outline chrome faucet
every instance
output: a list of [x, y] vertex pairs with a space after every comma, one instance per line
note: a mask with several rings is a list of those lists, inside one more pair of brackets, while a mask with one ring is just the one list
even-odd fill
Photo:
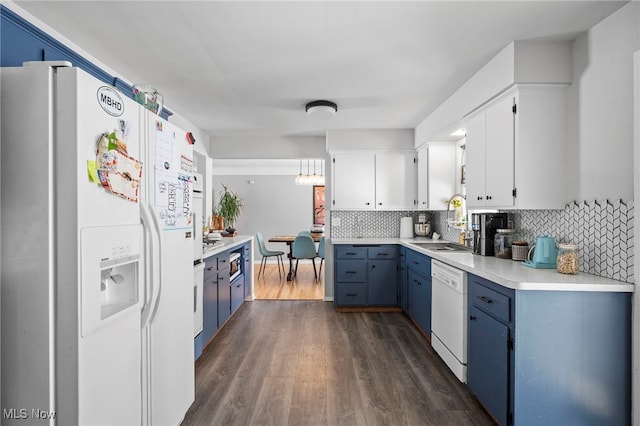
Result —
[[[447, 202], [447, 211], [446, 215], [447, 227], [447, 231], [451, 231], [452, 226], [451, 225], [452, 221], [449, 220], [449, 215], [451, 203], [455, 198], [460, 198], [466, 201], [466, 197], [463, 194], [459, 193], [455, 193]], [[463, 215], [463, 217], [465, 216], [467, 215]]]

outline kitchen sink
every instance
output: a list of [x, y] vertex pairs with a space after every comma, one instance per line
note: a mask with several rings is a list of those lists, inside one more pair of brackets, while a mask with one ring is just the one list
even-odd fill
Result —
[[410, 244], [430, 251], [447, 252], [471, 252], [471, 249], [462, 245], [456, 243], [448, 242], [442, 242], [434, 241], [432, 242], [423, 242], [415, 243], [411, 242]]

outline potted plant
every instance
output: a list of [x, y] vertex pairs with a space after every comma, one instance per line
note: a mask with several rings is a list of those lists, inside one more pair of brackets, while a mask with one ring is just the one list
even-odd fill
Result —
[[219, 215], [223, 217], [225, 223], [229, 227], [225, 230], [232, 235], [235, 231], [234, 225], [241, 211], [243, 204], [241, 199], [238, 194], [228, 189], [228, 187], [222, 184], [223, 189], [220, 191], [219, 196], [220, 197], [217, 208]]

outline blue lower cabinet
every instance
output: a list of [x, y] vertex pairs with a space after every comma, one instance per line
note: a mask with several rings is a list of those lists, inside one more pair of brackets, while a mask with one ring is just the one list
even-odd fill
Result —
[[410, 249], [405, 249], [404, 256], [405, 269], [404, 276], [406, 280], [406, 304], [405, 311], [422, 330], [425, 335], [430, 337], [431, 329], [431, 300], [432, 296], [431, 275], [431, 258], [428, 256]]
[[335, 259], [334, 266], [334, 303], [338, 306], [398, 306], [397, 245], [374, 245], [335, 245], [334, 250]]
[[515, 311], [515, 290], [506, 288], [470, 273], [468, 279], [468, 361], [468, 386], [472, 393], [476, 396], [491, 415], [502, 425], [513, 425], [513, 408], [512, 393], [514, 365], [513, 346], [515, 331], [514, 319]]
[[407, 299], [407, 276], [406, 253], [406, 249], [403, 245], [399, 248], [398, 271], [397, 281], [398, 285], [398, 304], [406, 313], [408, 308]]
[[511, 363], [509, 347], [510, 328], [472, 305], [468, 311], [469, 315], [468, 330], [468, 385], [472, 393], [480, 400], [487, 411], [502, 425], [511, 424], [509, 401], [510, 388], [509, 373]]
[[368, 305], [375, 306], [398, 306], [397, 276], [397, 264], [395, 260], [368, 260], [368, 266], [367, 299]]
[[[218, 274], [216, 270], [213, 275], [206, 276], [202, 288], [202, 333], [200, 333], [202, 344], [204, 347], [218, 330]], [[206, 272], [209, 264], [208, 261], [205, 265], [205, 270]]]
[[252, 294], [252, 287], [253, 283], [251, 281], [252, 272], [251, 253], [251, 247], [249, 242], [243, 244], [243, 261], [244, 291], [244, 295], [245, 299], [250, 299]]
[[336, 261], [335, 278], [339, 283], [356, 282], [365, 283], [367, 280], [367, 262], [363, 260], [341, 259]]
[[229, 274], [228, 270], [218, 275], [218, 323], [220, 328], [227, 320], [231, 314], [231, 286]]
[[631, 425], [631, 293], [513, 290], [472, 274], [468, 274], [468, 385], [470, 390], [501, 425]]
[[418, 271], [413, 268], [407, 268], [407, 292], [408, 306], [407, 311], [409, 315], [417, 324], [427, 336], [430, 336], [431, 330], [431, 276]]
[[231, 284], [231, 315], [240, 307], [244, 300], [244, 276], [240, 274]]
[[341, 306], [367, 306], [367, 298], [366, 283], [341, 283], [336, 286], [336, 293], [335, 297], [336, 305]]

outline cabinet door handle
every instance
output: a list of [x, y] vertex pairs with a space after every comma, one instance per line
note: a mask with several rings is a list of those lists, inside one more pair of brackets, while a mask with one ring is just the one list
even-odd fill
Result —
[[492, 196], [488, 195], [486, 196], [487, 200], [491, 200], [492, 198]]
[[494, 302], [490, 299], [484, 296], [478, 296], [478, 300], [479, 299], [485, 303], [490, 304]]
[[383, 204], [380, 202], [377, 204], [381, 206]]
[[470, 322], [471, 321], [477, 320], [476, 319], [476, 317], [472, 315], [469, 317]]
[[366, 206], [370, 205], [370, 202], [366, 202], [365, 205], [368, 205]]
[[477, 196], [477, 200], [479, 200], [479, 201], [483, 199], [483, 197], [481, 196]]
[[371, 268], [374, 269], [375, 269], [376, 265], [372, 265]]

